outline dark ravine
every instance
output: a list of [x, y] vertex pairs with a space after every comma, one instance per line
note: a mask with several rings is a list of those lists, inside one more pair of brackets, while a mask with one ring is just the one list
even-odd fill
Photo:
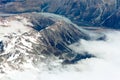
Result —
[[4, 48], [3, 42], [1, 41], [0, 41], [0, 53], [4, 51], [3, 47]]

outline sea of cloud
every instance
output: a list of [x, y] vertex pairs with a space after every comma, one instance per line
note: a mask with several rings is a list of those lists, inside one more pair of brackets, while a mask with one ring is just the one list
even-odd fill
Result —
[[[120, 31], [115, 31], [111, 30], [103, 32], [106, 35], [106, 39], [104, 40], [89, 40], [89, 41], [82, 39], [78, 42], [69, 46], [71, 49], [81, 54], [83, 52], [87, 52], [91, 54], [96, 56], [97, 57], [85, 59], [80, 61], [76, 64], [73, 64], [62, 66], [57, 61], [52, 64], [57, 65], [55, 68], [54, 65], [51, 69], [47, 69], [48, 67], [47, 65], [42, 66], [38, 66], [40, 67], [36, 69], [35, 68], [31, 68], [27, 69], [24, 71], [16, 71], [18, 70], [9, 71], [5, 74], [1, 74], [1, 76], [0, 80], [120, 80]], [[59, 68], [56, 68], [57, 67]]]

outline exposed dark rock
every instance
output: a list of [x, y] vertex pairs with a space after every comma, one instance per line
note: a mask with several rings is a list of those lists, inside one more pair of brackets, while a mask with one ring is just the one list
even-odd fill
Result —
[[2, 41], [0, 41], [0, 53], [4, 51], [4, 46]]
[[95, 56], [88, 53], [83, 53], [85, 54], [78, 54], [74, 55], [76, 54], [68, 55], [72, 57], [72, 59], [68, 59], [64, 60], [63, 64], [74, 64], [83, 59], [92, 58], [96, 57]]
[[32, 22], [33, 25], [34, 23], [34, 27], [33, 28], [38, 31], [39, 31], [46, 28], [47, 27], [53, 25], [55, 22], [50, 19], [46, 18], [42, 18], [38, 19], [40, 18], [35, 18]]

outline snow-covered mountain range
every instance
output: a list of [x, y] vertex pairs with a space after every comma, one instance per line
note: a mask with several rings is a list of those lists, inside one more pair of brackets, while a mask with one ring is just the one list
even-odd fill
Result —
[[77, 53], [69, 48], [68, 46], [74, 43], [79, 41], [79, 39], [84, 39], [88, 40], [92, 39], [96, 40], [100, 40], [105, 38], [105, 36], [101, 34], [97, 33], [97, 34], [88, 30], [82, 29], [84, 28], [79, 27], [73, 23], [68, 19], [58, 15], [47, 13], [25, 13], [27, 14], [16, 15], [8, 17], [1, 17], [0, 26], [0, 50], [1, 72], [4, 72], [4, 69], [8, 69], [8, 67], [11, 69], [21, 69], [24, 63], [29, 63], [34, 64], [40, 61], [43, 62], [54, 57], [58, 58], [58, 60], [62, 60], [61, 64], [72, 64], [82, 59], [90, 58], [95, 56], [90, 54], [86, 52], [81, 54]]

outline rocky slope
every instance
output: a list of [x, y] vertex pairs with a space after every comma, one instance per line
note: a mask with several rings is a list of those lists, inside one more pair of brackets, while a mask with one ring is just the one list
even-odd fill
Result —
[[17, 13], [34, 12], [48, 12], [63, 15], [67, 17], [73, 21], [75, 23], [79, 25], [90, 26], [104, 26], [110, 28], [120, 28], [119, 23], [120, 25], [120, 0], [64, 0], [66, 1], [60, 0], [1, 0], [0, 3], [0, 12], [5, 13]]

